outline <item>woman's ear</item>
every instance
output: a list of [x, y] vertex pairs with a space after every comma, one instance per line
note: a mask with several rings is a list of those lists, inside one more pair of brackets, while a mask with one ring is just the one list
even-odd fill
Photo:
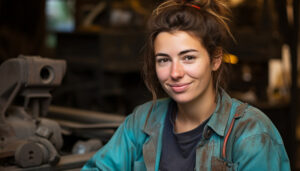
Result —
[[222, 47], [217, 47], [213, 53], [212, 60], [212, 71], [214, 71], [218, 70], [222, 62], [223, 56], [223, 51]]

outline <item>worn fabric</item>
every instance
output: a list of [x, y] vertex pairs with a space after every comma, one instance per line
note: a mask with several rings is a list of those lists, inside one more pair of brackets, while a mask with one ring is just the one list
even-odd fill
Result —
[[[203, 136], [199, 142], [196, 151], [196, 155], [195, 170], [199, 171], [212, 170], [241, 170], [245, 171], [262, 170], [270, 170], [274, 171], [281, 170], [290, 170], [289, 160], [281, 137], [269, 118], [259, 110], [249, 105], [240, 117], [236, 118], [227, 146], [228, 158], [224, 159], [222, 156], [222, 147], [224, 140], [226, 134], [237, 109], [242, 103], [235, 99], [231, 98], [223, 91], [219, 98], [216, 109], [209, 120], [204, 129]], [[151, 171], [159, 169], [159, 165], [162, 148], [162, 138], [165, 119], [170, 99], [160, 99], [153, 108], [146, 125], [145, 125], [147, 114], [153, 102], [149, 102], [137, 107], [132, 114], [130, 114], [120, 126], [109, 142], [96, 153], [85, 165], [81, 170], [101, 170], [105, 171], [120, 170], [124, 170], [128, 171], [133, 170], [141, 171], [146, 170]]]

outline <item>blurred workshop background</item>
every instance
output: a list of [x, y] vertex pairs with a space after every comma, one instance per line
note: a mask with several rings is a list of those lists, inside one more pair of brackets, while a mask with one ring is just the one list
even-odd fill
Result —
[[[49, 111], [58, 115], [61, 112], [75, 115], [82, 119], [86, 113], [98, 115], [105, 113], [105, 117], [121, 117], [121, 120], [131, 112], [135, 106], [151, 99], [151, 95], [145, 87], [140, 73], [142, 49], [145, 42], [145, 25], [148, 17], [154, 7], [164, 0], [25, 0], [0, 0], [0, 63], [20, 55], [31, 56], [39, 56], [57, 60], [66, 60], [67, 67], [62, 84], [51, 91], [52, 99]], [[227, 0], [232, 11], [232, 20], [230, 26], [237, 42], [229, 44], [226, 50], [230, 53], [225, 60], [230, 66], [231, 71], [229, 84], [227, 88], [232, 96], [256, 106], [266, 113], [278, 128], [283, 138], [292, 166], [293, 170], [300, 170], [300, 104], [299, 97], [300, 77], [298, 73], [300, 68], [299, 9], [300, 9], [299, 0]], [[99, 134], [91, 136], [81, 136], [80, 132], [75, 137], [69, 129], [62, 129], [64, 144], [74, 145], [77, 140], [86, 140], [91, 137], [102, 139], [104, 143], [110, 137], [104, 134], [105, 139], [101, 138]], [[7, 159], [0, 161], [0, 166], [7, 166], [15, 164]], [[9, 156], [2, 153], [0, 147], [0, 159]], [[59, 122], [61, 127], [67, 127], [66, 122]], [[71, 151], [64, 146], [62, 151]], [[1, 80], [0, 84], [4, 84], [5, 80]], [[53, 114], [54, 121], [57, 116]], [[82, 131], [86, 134], [90, 133]]]

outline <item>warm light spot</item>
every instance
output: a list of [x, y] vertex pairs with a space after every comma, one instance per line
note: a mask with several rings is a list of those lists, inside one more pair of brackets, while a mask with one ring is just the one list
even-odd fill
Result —
[[223, 60], [225, 63], [236, 64], [238, 63], [238, 57], [232, 54], [225, 54], [223, 58]]

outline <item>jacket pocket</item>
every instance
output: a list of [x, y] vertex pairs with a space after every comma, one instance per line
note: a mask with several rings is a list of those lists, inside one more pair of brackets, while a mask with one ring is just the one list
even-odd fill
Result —
[[224, 160], [217, 157], [212, 157], [211, 163], [211, 167], [212, 171], [236, 171], [237, 169], [237, 164], [230, 162]]
[[146, 171], [147, 170], [145, 165], [144, 161], [135, 161], [134, 164], [133, 171]]

